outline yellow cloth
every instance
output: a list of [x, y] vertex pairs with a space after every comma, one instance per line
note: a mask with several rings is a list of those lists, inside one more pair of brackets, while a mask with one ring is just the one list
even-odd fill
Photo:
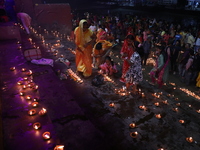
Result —
[[199, 87], [200, 87], [200, 71], [199, 74], [196, 80], [196, 86]]
[[[92, 40], [91, 37], [93, 34], [93, 32], [89, 29], [87, 29], [84, 33], [83, 30], [83, 23], [88, 21], [84, 20], [81, 20], [79, 24], [79, 25], [75, 30], [74, 32], [75, 36], [75, 43], [77, 47], [76, 50], [76, 61], [77, 71], [83, 72], [83, 74], [85, 77], [89, 77], [92, 73], [92, 55], [91, 57], [92, 52], [92, 48], [93, 48], [91, 44], [85, 47], [84, 45]], [[81, 52], [78, 50], [77, 49], [78, 47], [83, 51]]]
[[[108, 41], [104, 40], [99, 40], [94, 46], [93, 50], [93, 54], [96, 55], [100, 55], [106, 50], [112, 46], [112, 43]], [[98, 43], [102, 43], [102, 49], [100, 50], [95, 49], [95, 48]]]
[[[93, 52], [94, 60], [94, 64], [95, 68], [98, 68], [100, 64], [101, 64], [103, 60], [102, 61], [103, 54], [104, 56], [106, 52], [112, 45], [112, 43], [108, 41], [104, 40], [100, 40], [94, 45]], [[98, 43], [102, 43], [102, 49], [101, 50], [97, 50], [96, 47], [96, 46]], [[100, 55], [102, 56], [94, 57], [98, 55]]]

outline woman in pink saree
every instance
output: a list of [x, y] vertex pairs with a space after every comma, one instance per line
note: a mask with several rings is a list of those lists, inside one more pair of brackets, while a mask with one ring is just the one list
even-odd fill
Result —
[[156, 59], [156, 64], [152, 70], [150, 71], [150, 75], [152, 82], [150, 84], [154, 85], [157, 82], [159, 88], [161, 88], [164, 82], [166, 82], [167, 78], [166, 78], [168, 73], [167, 70], [168, 70], [167, 68], [169, 64], [170, 58], [168, 57], [167, 56], [166, 52], [165, 52], [163, 47], [159, 46], [156, 47], [156, 52], [158, 56], [157, 61]]

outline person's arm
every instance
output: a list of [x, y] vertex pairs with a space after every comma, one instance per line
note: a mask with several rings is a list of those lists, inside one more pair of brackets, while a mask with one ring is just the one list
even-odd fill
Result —
[[162, 54], [158, 57], [159, 61], [158, 59], [159, 64], [158, 65], [157, 70], [161, 70], [162, 66], [163, 68], [164, 62], [164, 56]]

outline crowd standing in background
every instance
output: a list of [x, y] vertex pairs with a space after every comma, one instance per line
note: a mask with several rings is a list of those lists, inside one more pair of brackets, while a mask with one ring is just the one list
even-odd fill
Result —
[[[188, 85], [194, 85], [200, 87], [199, 83], [200, 77], [200, 29], [200, 24], [192, 25], [185, 24], [182, 22], [172, 22], [160, 19], [146, 17], [142, 16], [130, 15], [125, 15], [121, 18], [120, 15], [97, 15], [86, 13], [88, 15], [81, 16], [87, 20], [89, 30], [96, 35], [96, 44], [94, 44], [93, 56], [95, 60], [94, 62], [98, 62], [95, 66], [96, 67], [100, 66], [99, 62], [102, 62], [97, 60], [96, 54], [95, 54], [98, 49], [102, 49], [102, 42], [99, 46], [98, 42], [100, 41], [109, 42], [113, 44], [117, 43], [117, 44], [122, 46], [120, 54], [123, 61], [123, 64], [121, 69], [122, 75], [119, 80], [125, 83], [129, 88], [128, 83], [136, 82], [138, 84], [136, 79], [128, 79], [130, 72], [131, 68], [136, 61], [133, 57], [133, 54], [139, 54], [140, 59], [138, 59], [137, 64], [140, 60], [141, 64], [141, 68], [146, 66], [148, 58], [153, 56], [155, 60], [155, 65], [151, 71], [150, 75], [153, 83], [158, 83], [159, 87], [162, 87], [163, 84], [168, 82], [169, 73], [180, 77], [180, 81]], [[76, 15], [73, 19], [73, 25], [77, 27], [81, 17]], [[133, 46], [130, 50], [130, 46], [127, 40], [128, 35], [133, 35]], [[139, 78], [142, 79], [142, 76]]]

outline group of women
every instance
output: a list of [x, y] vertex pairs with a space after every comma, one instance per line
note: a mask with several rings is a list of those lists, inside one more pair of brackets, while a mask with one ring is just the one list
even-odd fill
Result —
[[[136, 50], [135, 43], [134, 45], [135, 39], [135, 35], [134, 37], [133, 33], [130, 33], [125, 37], [124, 42], [121, 51], [121, 57], [123, 61], [122, 74], [120, 81], [125, 83], [127, 91], [128, 93], [130, 89], [133, 94], [137, 94], [137, 84], [143, 80], [142, 67], [141, 58], [139, 54]], [[87, 22], [88, 21], [83, 19], [79, 22], [79, 26], [77, 27], [76, 28], [74, 32], [75, 36], [76, 52], [76, 62], [77, 72], [82, 72], [84, 77], [88, 77], [92, 75], [92, 55], [94, 47], [94, 44], [96, 48], [98, 44], [98, 42], [96, 36], [88, 27], [89, 27]], [[163, 76], [166, 65], [163, 64], [164, 60], [161, 54], [162, 49], [161, 47], [157, 47], [157, 51], [160, 56], [158, 58], [158, 62], [156, 66], [153, 70], [151, 74], [152, 79], [154, 82], [154, 79], [156, 72], [160, 71], [158, 79], [161, 87], [162, 81], [161, 77]], [[105, 56], [105, 61], [103, 64], [99, 64], [97, 68], [100, 68], [102, 72], [108, 75], [112, 75], [112, 74], [117, 72], [116, 66], [114, 65], [109, 56]], [[132, 87], [132, 89], [129, 88]]]

